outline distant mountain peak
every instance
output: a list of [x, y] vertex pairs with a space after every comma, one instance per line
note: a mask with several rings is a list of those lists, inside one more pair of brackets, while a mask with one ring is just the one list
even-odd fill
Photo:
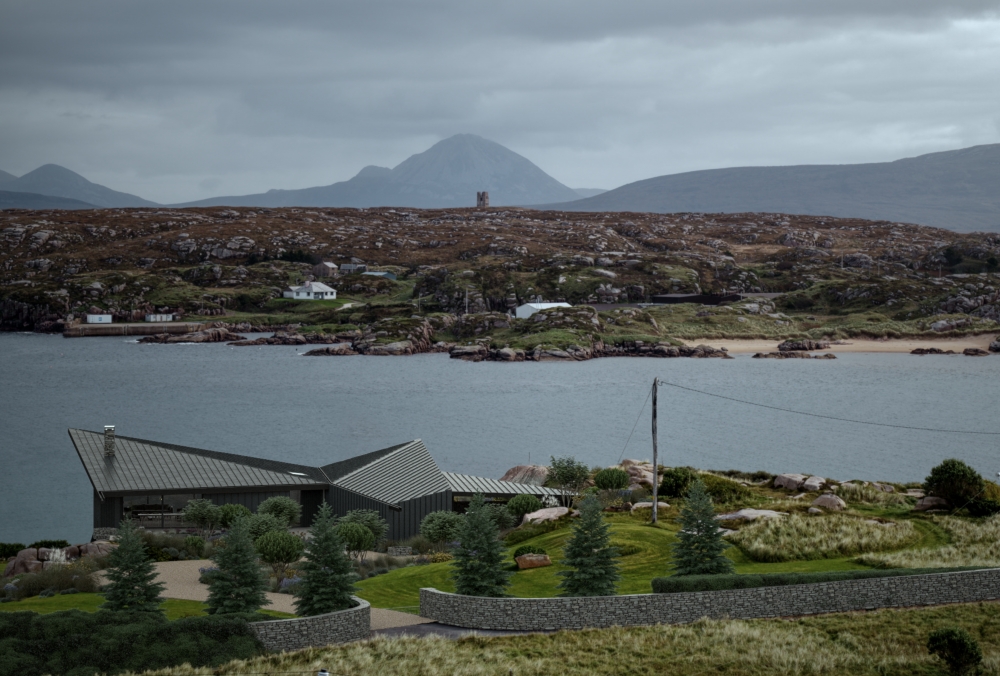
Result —
[[360, 170], [354, 178], [369, 178], [384, 179], [389, 177], [392, 173], [392, 169], [385, 167], [374, 165], [368, 165]]
[[28, 193], [65, 198], [103, 207], [138, 207], [157, 206], [157, 204], [129, 194], [116, 191], [90, 181], [79, 174], [59, 165], [50, 163], [41, 166], [15, 180], [2, 182], [3, 189], [7, 191]]
[[0, 183], [17, 179], [18, 178], [16, 175], [0, 170]]

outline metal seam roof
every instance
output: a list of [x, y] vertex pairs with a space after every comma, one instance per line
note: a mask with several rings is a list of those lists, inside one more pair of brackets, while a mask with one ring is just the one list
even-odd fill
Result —
[[561, 490], [541, 486], [503, 481], [469, 475], [447, 472], [443, 472], [443, 475], [450, 486], [453, 492], [467, 493], [502, 494], [522, 494], [559, 496], [565, 494]]
[[421, 440], [414, 440], [333, 481], [333, 484], [386, 502], [395, 503], [448, 490], [449, 486], [442, 473]]
[[[319, 470], [313, 468], [304, 476], [290, 475], [292, 464], [285, 470], [256, 467], [237, 461], [238, 456], [150, 442], [124, 437], [116, 437], [116, 453], [113, 459], [104, 457], [103, 434], [82, 430], [69, 430], [70, 436], [95, 489], [102, 493], [247, 488], [262, 486], [313, 486], [327, 482], [310, 476]], [[268, 464], [279, 466], [284, 464], [271, 461], [263, 461]]]

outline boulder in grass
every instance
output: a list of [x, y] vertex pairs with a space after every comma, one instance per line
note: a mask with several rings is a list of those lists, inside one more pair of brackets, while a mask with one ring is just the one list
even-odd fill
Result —
[[[652, 510], [653, 504], [650, 500], [647, 502], [639, 502], [632, 505], [630, 512], [633, 513], [638, 510], [647, 509]], [[665, 509], [669, 509], [670, 505], [667, 503], [658, 500], [657, 505], [658, 510]]]
[[555, 521], [565, 516], [571, 512], [567, 507], [552, 507], [550, 508], [544, 508], [524, 515], [522, 524], [541, 523], [547, 521]]
[[925, 511], [935, 509], [946, 509], [948, 505], [947, 501], [942, 498], [934, 496], [927, 496], [920, 499], [913, 508], [917, 511]]
[[822, 509], [818, 507], [808, 507], [807, 513], [814, 515], [820, 515], [824, 513]]
[[549, 566], [553, 564], [552, 563], [549, 556], [544, 554], [525, 554], [518, 557], [515, 560], [519, 569], [522, 570]]
[[828, 509], [828, 510], [841, 511], [847, 507], [846, 501], [831, 493], [818, 496], [812, 503], [813, 506]]
[[773, 484], [775, 488], [781, 488], [793, 491], [798, 491], [802, 486], [808, 477], [806, 475], [798, 474], [780, 474], [774, 477]]
[[816, 492], [820, 491], [826, 482], [825, 478], [816, 476], [812, 476], [802, 483], [802, 490], [809, 492]]

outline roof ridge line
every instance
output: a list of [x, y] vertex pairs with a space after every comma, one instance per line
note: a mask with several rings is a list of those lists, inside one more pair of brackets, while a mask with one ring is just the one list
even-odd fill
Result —
[[389, 452], [374, 459], [370, 462], [355, 469], [331, 482], [331, 485], [339, 485], [341, 482], [364, 469], [369, 467], [373, 464], [380, 461], [408, 448], [417, 443], [422, 441], [419, 439], [415, 439], [400, 446], [394, 450]]

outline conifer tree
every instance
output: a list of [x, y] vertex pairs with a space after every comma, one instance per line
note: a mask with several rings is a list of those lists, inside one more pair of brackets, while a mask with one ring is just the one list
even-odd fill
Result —
[[317, 514], [310, 530], [311, 535], [305, 549], [305, 562], [299, 565], [303, 580], [294, 588], [296, 613], [301, 616], [318, 615], [344, 609], [353, 606], [352, 595], [355, 591], [354, 582], [357, 576], [345, 550], [345, 546], [337, 531], [330, 506], [324, 502]]
[[239, 518], [233, 523], [229, 532], [221, 541], [212, 558], [219, 570], [213, 574], [209, 583], [208, 614], [255, 613], [263, 606], [271, 603], [266, 597], [267, 579], [260, 567], [257, 553], [250, 535], [247, 518]]
[[682, 527], [673, 548], [675, 575], [723, 574], [734, 572], [733, 562], [722, 554], [729, 545], [722, 538], [715, 516], [711, 498], [708, 494], [702, 481], [698, 479], [693, 482], [688, 490], [678, 521]]
[[477, 493], [472, 498], [459, 534], [459, 544], [453, 553], [454, 559], [452, 576], [456, 587], [456, 593], [469, 596], [500, 597], [505, 595], [511, 573], [505, 569], [506, 548], [499, 538], [499, 531], [482, 494]]
[[615, 595], [616, 585], [620, 578], [618, 567], [618, 550], [610, 545], [610, 529], [602, 514], [600, 503], [596, 497], [588, 496], [580, 505], [581, 518], [574, 524], [572, 536], [564, 549], [563, 564], [569, 568], [558, 573], [563, 579], [559, 586], [564, 596], [606, 596]]
[[106, 610], [121, 611], [160, 612], [159, 602], [163, 601], [160, 595], [164, 588], [164, 584], [156, 582], [157, 573], [153, 564], [146, 552], [143, 539], [132, 520], [125, 520], [120, 524], [118, 532], [118, 546], [109, 554], [106, 574], [109, 584], [105, 595], [106, 601], [101, 607]]

